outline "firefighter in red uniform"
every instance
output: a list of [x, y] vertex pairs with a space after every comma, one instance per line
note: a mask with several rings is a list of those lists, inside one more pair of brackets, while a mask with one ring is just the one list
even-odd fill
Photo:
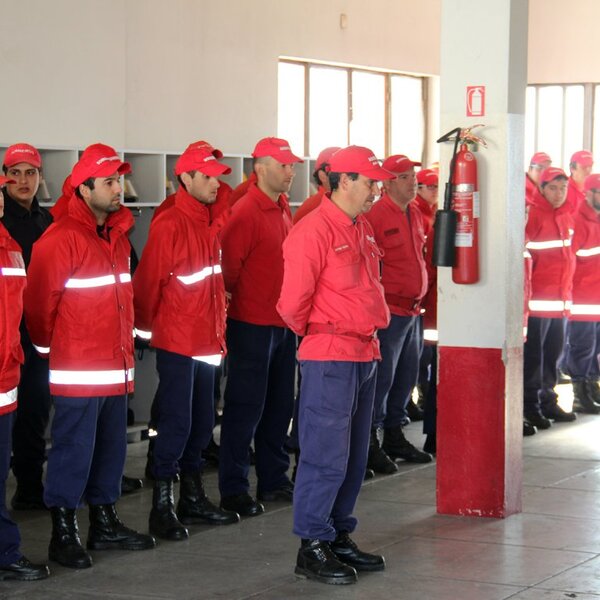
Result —
[[531, 297], [529, 301], [529, 314], [527, 328], [527, 339], [524, 346], [524, 417], [532, 425], [542, 430], [551, 427], [551, 419], [557, 421], [571, 421], [576, 418], [575, 414], [564, 411], [557, 403], [557, 395], [554, 389], [557, 383], [557, 364], [563, 350], [565, 319], [570, 309], [572, 298], [572, 284], [575, 262], [571, 247], [573, 232], [573, 216], [566, 202], [567, 188], [567, 177], [562, 169], [551, 167], [542, 172], [540, 179], [540, 190], [545, 202], [536, 203], [530, 207], [525, 233], [526, 247], [532, 258]]
[[526, 199], [528, 204], [533, 204], [542, 199], [539, 189], [540, 176], [542, 171], [550, 167], [552, 162], [551, 158], [546, 152], [536, 152], [531, 158], [529, 167], [525, 177], [526, 190], [525, 191]]
[[259, 140], [253, 152], [256, 181], [248, 187], [248, 192], [233, 206], [231, 218], [222, 233], [223, 271], [226, 289], [231, 295], [227, 319], [228, 372], [221, 429], [219, 464], [219, 481], [222, 508], [236, 512], [243, 516], [255, 516], [264, 512], [264, 507], [249, 494], [250, 445], [254, 439], [258, 500], [291, 502], [293, 495], [293, 485], [288, 478], [289, 458], [284, 446], [293, 406], [296, 339], [277, 312], [276, 305], [283, 278], [282, 244], [292, 226], [287, 196], [294, 178], [294, 164], [303, 161], [292, 153], [286, 140], [270, 137]]
[[[18, 404], [13, 427], [13, 448], [12, 469], [18, 484], [10, 504], [14, 510], [45, 509], [43, 498], [43, 466], [46, 459], [46, 445], [45, 434], [49, 421], [51, 402], [48, 380], [48, 362], [39, 356], [31, 342], [23, 320], [20, 329], [24, 358], [18, 390]], [[6, 151], [3, 163], [3, 172], [15, 181], [6, 185], [5, 193], [5, 207], [2, 222], [9, 234], [19, 245], [23, 254], [26, 270], [29, 265], [33, 244], [52, 223], [52, 217], [46, 209], [40, 206], [36, 196], [42, 176], [42, 160], [39, 151], [29, 144], [20, 143], [10, 146]]]
[[52, 424], [52, 447], [49, 453], [44, 500], [52, 515], [52, 534], [48, 558], [70, 568], [89, 568], [93, 562], [79, 539], [76, 510], [84, 500], [89, 504], [90, 523], [87, 549], [99, 550], [115, 548], [141, 550], [154, 547], [154, 538], [126, 528], [117, 516], [115, 504], [120, 495], [121, 481], [126, 455], [126, 394], [133, 391], [134, 367], [133, 344], [133, 294], [129, 267], [130, 247], [127, 233], [134, 223], [131, 213], [120, 205], [121, 186], [118, 178], [131, 169], [110, 146], [95, 144], [86, 149], [70, 174], [74, 192], [69, 201], [68, 215], [49, 228], [35, 245], [29, 269], [29, 283], [25, 295], [25, 315], [32, 342], [38, 351], [50, 359], [50, 386], [55, 412]]
[[594, 162], [592, 153], [584, 149], [573, 154], [570, 160], [570, 176], [568, 182], [568, 188], [566, 204], [571, 212], [575, 213], [581, 203], [585, 201], [584, 183], [587, 176], [591, 174]]
[[315, 165], [315, 170], [313, 174], [314, 181], [318, 187], [317, 192], [306, 199], [296, 211], [293, 217], [293, 223], [295, 224], [312, 211], [319, 206], [324, 194], [330, 191], [328, 176], [326, 170], [328, 168], [330, 159], [333, 154], [341, 148], [333, 145], [333, 147], [328, 147], [321, 151], [316, 160]]
[[[152, 510], [150, 516], [150, 531], [159, 537], [174, 540], [182, 540], [188, 537], [187, 529], [181, 524], [206, 523], [218, 525], [236, 523], [240, 519], [236, 513], [223, 511], [211, 503], [205, 494], [201, 474], [204, 461], [200, 455], [211, 439], [214, 422], [214, 389], [215, 371], [225, 353], [225, 295], [220, 260], [220, 247], [216, 231], [209, 224], [209, 208], [216, 200], [219, 185], [218, 176], [230, 172], [230, 168], [218, 162], [211, 148], [190, 146], [178, 159], [174, 170], [179, 182], [173, 208], [166, 211], [153, 221], [140, 263], [133, 278], [136, 334], [146, 340], [157, 350], [156, 359], [159, 381], [153, 416], [157, 435], [154, 439], [153, 462], [154, 489]], [[176, 516], [173, 495], [173, 481], [180, 469], [181, 473], [180, 497]]]
[[350, 537], [358, 522], [352, 514], [365, 472], [375, 385], [376, 361], [381, 357], [376, 332], [389, 323], [389, 312], [379, 278], [379, 251], [370, 226], [362, 213], [369, 210], [378, 191], [376, 182], [393, 176], [381, 168], [372, 151], [365, 147], [351, 146], [339, 151], [331, 157], [330, 172], [331, 193], [324, 197], [319, 207], [294, 227], [284, 246], [285, 276], [277, 308], [285, 321], [303, 340], [299, 349], [302, 377], [299, 412], [299, 426], [301, 451], [294, 492], [294, 533], [302, 539], [297, 558], [296, 574], [326, 583], [347, 584], [357, 581], [356, 571], [377, 571], [385, 568], [384, 557], [361, 552]]
[[598, 359], [600, 352], [600, 174], [592, 174], [586, 178], [584, 183], [585, 201], [580, 204], [574, 216], [575, 221], [572, 248], [576, 258], [576, 264], [573, 282], [573, 302], [567, 325], [565, 356], [563, 363], [566, 373], [571, 376], [574, 394], [574, 411], [596, 414], [600, 413], [600, 392], [598, 385], [600, 374]]
[[423, 433], [427, 436], [422, 450], [427, 453], [436, 454], [437, 376], [437, 343], [438, 339], [437, 324], [437, 268], [433, 263], [433, 243], [434, 237], [433, 228], [438, 202], [438, 171], [430, 169], [423, 169], [416, 174], [418, 188], [415, 203], [422, 214], [426, 239], [424, 251], [427, 271], [428, 288], [426, 294], [421, 303], [422, 312], [423, 346], [421, 353], [419, 367], [419, 390], [423, 400]]
[[[46, 565], [34, 565], [20, 553], [20, 534], [17, 526], [9, 516], [6, 506], [6, 482], [9, 472], [13, 418], [17, 405], [17, 385], [19, 381], [21, 365], [24, 359], [24, 354], [21, 346], [19, 329], [22, 315], [22, 299], [26, 281], [25, 265], [20, 247], [10, 236], [4, 225], [0, 222], [0, 317], [0, 581], [9, 580], [31, 581], [46, 578], [50, 574]], [[4, 213], [4, 197], [0, 188], [0, 219]], [[0, 175], [0, 187], [9, 182], [14, 184], [16, 181]]]
[[[374, 229], [376, 242], [383, 251], [382, 281], [385, 291], [385, 296], [392, 315], [389, 326], [379, 332], [382, 358], [377, 373], [373, 420], [369, 450], [369, 467], [379, 473], [393, 473], [398, 469], [392, 459], [401, 458], [410, 462], [426, 463], [432, 460], [432, 456], [419, 450], [406, 440], [402, 428], [407, 416], [406, 408], [418, 379], [419, 363], [421, 347], [420, 304], [427, 290], [427, 275], [424, 253], [425, 236], [421, 212], [413, 201], [417, 190], [414, 166], [419, 164], [402, 155], [392, 155], [384, 161], [383, 167], [396, 176], [384, 182], [384, 194], [366, 216]], [[382, 427], [384, 432], [381, 446], [379, 439]]]

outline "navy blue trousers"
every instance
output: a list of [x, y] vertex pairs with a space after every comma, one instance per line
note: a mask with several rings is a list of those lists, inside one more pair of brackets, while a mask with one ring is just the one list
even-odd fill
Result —
[[524, 362], [523, 366], [524, 384], [524, 415], [540, 412], [540, 406], [549, 407], [556, 404], [557, 398], [554, 388], [558, 382], [557, 366], [563, 350], [564, 338], [565, 320], [561, 318], [542, 318], [529, 316], [527, 330], [527, 339], [524, 345]]
[[358, 522], [352, 514], [362, 483], [366, 467], [377, 365], [375, 361], [365, 363], [338, 361], [301, 361], [302, 383], [299, 409], [300, 415], [299, 428], [301, 453], [294, 489], [294, 533], [302, 538], [333, 541], [338, 531], [353, 532]]
[[403, 424], [407, 416], [406, 407], [418, 378], [420, 353], [422, 345], [421, 336], [420, 318], [416, 316], [407, 317], [392, 315], [389, 326], [385, 329], [378, 330], [382, 359], [378, 366], [374, 405], [373, 426], [379, 428], [383, 427], [388, 428], [396, 427]]
[[600, 322], [586, 321], [568, 321], [566, 329], [566, 342], [563, 363], [565, 371], [574, 381], [595, 380], [600, 379], [600, 372], [598, 358], [600, 351]]
[[172, 479], [180, 470], [184, 473], [193, 474], [201, 471], [204, 463], [201, 454], [209, 443], [214, 426], [214, 384], [216, 367], [189, 357], [159, 349], [155, 352], [159, 383], [155, 399], [153, 419], [157, 434], [154, 444], [153, 457], [153, 466], [154, 476], [158, 479]]
[[26, 490], [36, 491], [42, 486], [43, 466], [46, 459], [45, 444], [46, 446], [45, 433], [48, 425], [51, 405], [51, 398], [49, 388], [49, 361], [40, 357], [27, 337], [22, 336], [22, 344], [24, 352], [24, 363], [21, 368], [21, 375], [18, 390], [18, 405], [13, 427], [13, 451], [12, 468], [19, 485]]
[[222, 497], [248, 493], [250, 461], [249, 450], [253, 438], [259, 493], [277, 489], [289, 482], [287, 471], [289, 467], [289, 457], [284, 447], [293, 407], [296, 337], [288, 328], [255, 325], [228, 318], [227, 330], [228, 362], [228, 377], [225, 391], [220, 443], [219, 466], [219, 486]]
[[120, 496], [121, 482], [126, 457], [127, 435], [127, 399], [125, 395], [93, 397], [71, 397], [53, 396], [55, 412], [51, 426], [52, 446], [49, 452], [44, 500], [48, 507], [78, 508], [84, 500], [94, 505], [115, 503]]
[[20, 544], [20, 534], [17, 525], [10, 517], [6, 505], [6, 481], [9, 473], [11, 448], [11, 435], [13, 424], [13, 412], [0, 416], [0, 568], [13, 563], [20, 559], [22, 555], [19, 550]]

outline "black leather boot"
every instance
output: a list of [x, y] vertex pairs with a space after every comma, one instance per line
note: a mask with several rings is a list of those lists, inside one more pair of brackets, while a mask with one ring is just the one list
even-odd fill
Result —
[[114, 503], [104, 505], [89, 505], [89, 512], [90, 523], [87, 541], [87, 548], [93, 550], [123, 549], [128, 550], [145, 550], [155, 547], [155, 541], [152, 536], [139, 533], [125, 526], [117, 515]]
[[398, 467], [383, 450], [380, 445], [377, 429], [373, 428], [371, 430], [369, 446], [367, 467], [371, 469], [376, 473], [385, 474], [391, 474], [398, 471]]
[[359, 549], [354, 541], [352, 540], [347, 532], [339, 532], [334, 542], [330, 544], [331, 549], [337, 558], [344, 563], [352, 567], [358, 571], [380, 571], [385, 569], [385, 561], [383, 556], [364, 552]]
[[173, 485], [173, 480], [156, 480], [154, 484], [153, 495], [153, 503], [149, 519], [149, 529], [151, 533], [160, 538], [175, 541], [186, 540], [189, 536], [188, 530], [181, 524], [176, 515], [174, 508]]
[[356, 569], [340, 561], [333, 552], [328, 542], [316, 539], [303, 539], [297, 557], [297, 562], [295, 570], [296, 575], [324, 583], [331, 584], [349, 584], [356, 583], [357, 579], [357, 574]]
[[408, 462], [421, 463], [427, 463], [432, 461], [432, 456], [425, 452], [419, 450], [408, 441], [405, 437], [401, 426], [398, 426], [384, 429], [384, 437], [382, 447], [385, 453], [392, 459], [400, 458]]
[[180, 522], [184, 524], [192, 524], [205, 523], [213, 525], [224, 525], [233, 524], [239, 522], [240, 517], [238, 513], [222, 509], [213, 504], [207, 497], [203, 487], [203, 483], [199, 473], [191, 474], [181, 474], [180, 496], [177, 508], [177, 516]]
[[596, 406], [600, 406], [600, 388], [598, 384], [598, 380], [590, 379], [585, 382], [586, 386], [587, 396]]
[[80, 540], [76, 513], [75, 509], [70, 509], [62, 507], [51, 507], [50, 509], [52, 520], [52, 535], [49, 547], [49, 559], [58, 563], [66, 567], [78, 569], [88, 568], [92, 566], [92, 561], [91, 557], [83, 547]]
[[588, 382], [583, 380], [578, 381], [572, 381], [573, 392], [574, 394], [573, 411], [583, 413], [596, 414], [600, 414], [600, 406], [596, 405], [591, 396], [588, 390]]
[[0, 581], [14, 580], [17, 581], [34, 581], [44, 579], [50, 575], [48, 567], [45, 565], [33, 564], [25, 557], [23, 556], [13, 563], [0, 567]]

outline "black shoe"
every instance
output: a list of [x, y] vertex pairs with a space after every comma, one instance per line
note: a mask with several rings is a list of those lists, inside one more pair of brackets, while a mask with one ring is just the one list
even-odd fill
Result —
[[19, 581], [34, 581], [44, 579], [50, 575], [48, 567], [45, 565], [39, 565], [33, 564], [24, 556], [12, 564], [0, 567], [0, 581], [12, 580]]
[[181, 541], [189, 538], [189, 532], [181, 523], [178, 519], [174, 509], [173, 480], [156, 480], [154, 484], [152, 507], [149, 518], [149, 529], [152, 534], [160, 538], [172, 541]]
[[83, 547], [80, 540], [78, 526], [75, 509], [69, 509], [62, 507], [51, 507], [50, 509], [52, 520], [52, 535], [48, 551], [49, 555], [49, 559], [69, 568], [80, 569], [88, 568], [92, 566], [92, 560], [90, 555]]
[[427, 434], [425, 442], [423, 447], [423, 451], [431, 455], [435, 455], [437, 450], [437, 446], [436, 433]]
[[18, 483], [14, 494], [11, 500], [11, 505], [14, 510], [48, 510], [43, 500], [43, 492], [44, 492], [42, 484], [34, 486], [28, 486]]
[[534, 413], [525, 413], [524, 417], [524, 421], [534, 426], [539, 430], [543, 430], [548, 429], [552, 426], [552, 422], [547, 418], [539, 412]]
[[295, 570], [296, 575], [324, 583], [329, 584], [352, 584], [357, 582], [357, 574], [356, 569], [339, 560], [335, 553], [332, 550], [328, 542], [316, 539], [308, 540], [303, 539], [300, 549], [298, 550], [297, 559]]
[[536, 434], [538, 432], [537, 431], [536, 427], [526, 420], [524, 420], [523, 423], [523, 435], [524, 437], [528, 436], [532, 436]]
[[423, 410], [416, 405], [411, 398], [410, 398], [407, 404], [406, 409], [408, 416], [412, 422], [423, 421], [424, 415]]
[[121, 482], [121, 494], [124, 495], [132, 493], [138, 490], [143, 488], [143, 482], [141, 479], [129, 477], [123, 474]]
[[377, 429], [373, 428], [371, 431], [368, 452], [368, 456], [367, 467], [376, 473], [385, 474], [392, 474], [398, 471], [398, 467], [382, 449], [379, 441]]
[[401, 425], [396, 427], [388, 428], [384, 428], [384, 437], [382, 447], [388, 456], [393, 459], [400, 458], [408, 462], [421, 463], [428, 463], [433, 460], [431, 455], [425, 452], [419, 450], [406, 439], [403, 433]]
[[220, 506], [222, 509], [238, 513], [241, 516], [248, 516], [246, 517], [258, 516], [264, 512], [264, 506], [258, 502], [247, 493], [242, 493], [242, 494], [223, 497], [221, 499]]
[[239, 522], [240, 517], [237, 513], [224, 510], [213, 504], [208, 498], [205, 493], [202, 480], [199, 473], [194, 474], [182, 474], [181, 479], [180, 492], [180, 496], [177, 508], [177, 516], [180, 522], [184, 524], [196, 524], [227, 525]]
[[334, 542], [330, 543], [331, 549], [339, 560], [359, 571], [380, 571], [385, 569], [385, 561], [383, 556], [364, 552], [359, 549], [355, 543], [346, 532], [339, 532]]
[[202, 452], [202, 458], [208, 463], [213, 466], [217, 467], [219, 463], [219, 456], [220, 448], [215, 442], [212, 436], [208, 445]]
[[593, 414], [600, 414], [600, 407], [593, 399], [593, 394], [592, 387], [587, 384], [598, 385], [593, 382], [583, 381], [573, 381], [572, 384], [574, 396], [573, 407], [574, 412]]
[[371, 469], [366, 467], [365, 472], [363, 479], [365, 481], [372, 479], [375, 477], [375, 472]]
[[271, 502], [281, 501], [282, 502], [293, 502], [293, 496], [294, 488], [293, 483], [289, 482], [274, 490], [265, 491], [261, 491], [257, 493], [257, 499], [262, 501]]
[[113, 549], [134, 550], [144, 550], [154, 548], [156, 544], [155, 540], [152, 536], [140, 533], [125, 526], [117, 515], [114, 503], [104, 505], [89, 505], [89, 511], [90, 523], [87, 541], [87, 548], [93, 550], [108, 550]]
[[546, 407], [543, 407], [542, 410], [543, 415], [548, 419], [552, 419], [556, 422], [571, 422], [576, 420], [576, 414], [572, 412], [567, 412], [562, 409], [558, 404], [554, 404]]
[[591, 380], [586, 380], [586, 389], [588, 396], [596, 405], [600, 406], [600, 388], [597, 380], [589, 379]]

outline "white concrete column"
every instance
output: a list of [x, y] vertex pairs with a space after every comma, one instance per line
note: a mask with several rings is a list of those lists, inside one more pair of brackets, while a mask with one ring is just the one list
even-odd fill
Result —
[[[481, 206], [480, 230], [480, 282], [473, 285], [456, 285], [452, 281], [451, 268], [440, 268], [438, 275], [439, 378], [438, 383], [438, 511], [443, 513], [502, 517], [521, 510], [522, 383], [524, 181], [523, 167], [525, 91], [526, 87], [528, 0], [442, 0], [441, 79], [441, 133], [481, 122], [485, 127], [478, 130], [489, 146], [474, 153], [478, 163]], [[470, 85], [485, 88], [484, 115], [467, 117], [467, 89]], [[440, 199], [447, 178], [452, 145], [445, 143], [441, 153]]]

